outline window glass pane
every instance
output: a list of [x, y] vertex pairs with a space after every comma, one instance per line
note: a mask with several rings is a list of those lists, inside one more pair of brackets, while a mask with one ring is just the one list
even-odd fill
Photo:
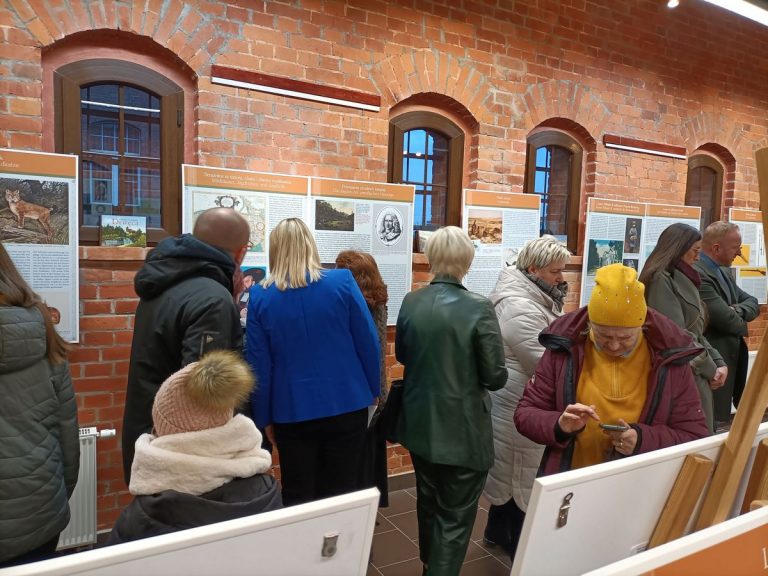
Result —
[[414, 225], [423, 226], [424, 210], [424, 195], [421, 190], [417, 189], [415, 194], [414, 205]]
[[425, 170], [425, 160], [422, 158], [410, 158], [408, 165], [408, 171], [405, 178], [410, 182], [429, 182], [430, 177], [427, 177]]
[[410, 137], [408, 140], [408, 147], [405, 149], [408, 154], [412, 154], [418, 156], [422, 156], [426, 154], [426, 138], [427, 134], [425, 130], [419, 129], [409, 131]]
[[701, 209], [701, 227], [703, 229], [714, 221], [715, 218], [714, 213], [717, 208], [715, 205], [717, 194], [717, 189], [718, 175], [715, 170], [707, 166], [700, 166], [689, 170], [685, 204], [691, 206], [699, 206]]
[[550, 152], [549, 147], [541, 147], [536, 150], [536, 168], [549, 168], [550, 162], [549, 160], [550, 156]]
[[404, 133], [403, 182], [415, 185], [420, 193], [415, 202], [414, 211], [414, 230], [436, 228], [445, 224], [447, 212], [448, 150], [448, 139], [440, 133], [424, 129], [415, 129]]
[[544, 171], [537, 170], [535, 176], [535, 185], [534, 192], [541, 194], [545, 194], [548, 190], [548, 172]]
[[151, 108], [150, 103], [150, 96], [149, 92], [135, 88], [135, 87], [126, 86], [124, 90], [124, 105], [130, 107]]
[[81, 99], [101, 103], [112, 104], [116, 105], [119, 104], [119, 86], [115, 84], [99, 84], [81, 88]]
[[535, 153], [536, 157], [535, 170], [533, 177], [533, 192], [541, 195], [540, 222], [540, 234], [551, 234], [557, 236], [562, 240], [567, 240], [568, 204], [570, 190], [571, 166], [572, 151], [559, 146], [543, 146], [536, 149]]
[[147, 217], [147, 226], [160, 228], [162, 223], [160, 152], [161, 148], [160, 99], [157, 95], [139, 88], [118, 84], [100, 84], [81, 88], [81, 153], [83, 225], [99, 226], [103, 215], [142, 215]]

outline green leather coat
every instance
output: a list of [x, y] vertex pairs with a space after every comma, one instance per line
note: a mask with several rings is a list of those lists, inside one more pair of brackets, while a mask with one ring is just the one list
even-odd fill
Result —
[[456, 279], [438, 275], [429, 286], [406, 295], [398, 316], [395, 346], [396, 359], [405, 366], [403, 404], [398, 425], [398, 439], [408, 450], [433, 463], [452, 465], [483, 471], [489, 469], [493, 462], [493, 444], [490, 412], [492, 403], [487, 390], [502, 389], [507, 379], [502, 340], [498, 321], [491, 302], [484, 297], [468, 291]]

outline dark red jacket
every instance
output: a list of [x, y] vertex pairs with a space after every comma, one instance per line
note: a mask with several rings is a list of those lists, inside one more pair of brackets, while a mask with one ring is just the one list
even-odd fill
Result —
[[[576, 403], [576, 389], [583, 363], [588, 330], [587, 308], [585, 307], [556, 319], [538, 338], [546, 351], [537, 366], [534, 377], [529, 381], [514, 416], [514, 421], [518, 431], [533, 441], [547, 446], [539, 471], [539, 476], [570, 470], [576, 434], [556, 433], [556, 423], [567, 405]], [[652, 366], [649, 379], [647, 399], [638, 421], [630, 425], [637, 431], [638, 439], [634, 454], [642, 453], [708, 436], [708, 432], [698, 393], [689, 362], [703, 350], [694, 346], [691, 337], [663, 315], [649, 308], [643, 331], [650, 350]]]

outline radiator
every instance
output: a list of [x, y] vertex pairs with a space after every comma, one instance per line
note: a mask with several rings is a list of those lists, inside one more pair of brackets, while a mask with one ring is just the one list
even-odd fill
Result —
[[70, 522], [60, 536], [58, 550], [92, 544], [97, 542], [96, 477], [96, 444], [98, 433], [95, 427], [79, 429], [80, 441], [80, 464], [78, 481], [69, 502], [71, 515]]

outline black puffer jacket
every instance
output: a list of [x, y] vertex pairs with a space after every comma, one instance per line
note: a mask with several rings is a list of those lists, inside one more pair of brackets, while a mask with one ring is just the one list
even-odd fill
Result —
[[188, 233], [179, 237], [165, 238], [148, 255], [146, 261], [135, 277], [135, 290], [141, 299], [136, 312], [122, 432], [122, 446], [125, 481], [129, 482], [135, 442], [139, 436], [152, 430], [151, 411], [155, 395], [161, 384], [172, 374], [184, 366], [199, 359], [204, 353], [214, 349], [227, 349], [240, 351], [242, 344], [242, 330], [232, 292], [235, 263], [229, 254], [197, 239]]
[[48, 542], [66, 527], [70, 517], [68, 501], [77, 481], [79, 466], [79, 446], [77, 412], [68, 363], [53, 365], [46, 358], [46, 335], [42, 315], [36, 308], [26, 308], [1, 306], [0, 311], [0, 563], [30, 551]]
[[156, 494], [136, 497], [120, 516], [108, 539], [108, 544], [116, 544], [243, 517], [282, 508], [282, 501], [278, 485], [274, 477], [268, 474], [258, 474], [248, 478], [237, 478], [220, 487], [199, 496], [183, 493], [173, 490], [166, 490]]

